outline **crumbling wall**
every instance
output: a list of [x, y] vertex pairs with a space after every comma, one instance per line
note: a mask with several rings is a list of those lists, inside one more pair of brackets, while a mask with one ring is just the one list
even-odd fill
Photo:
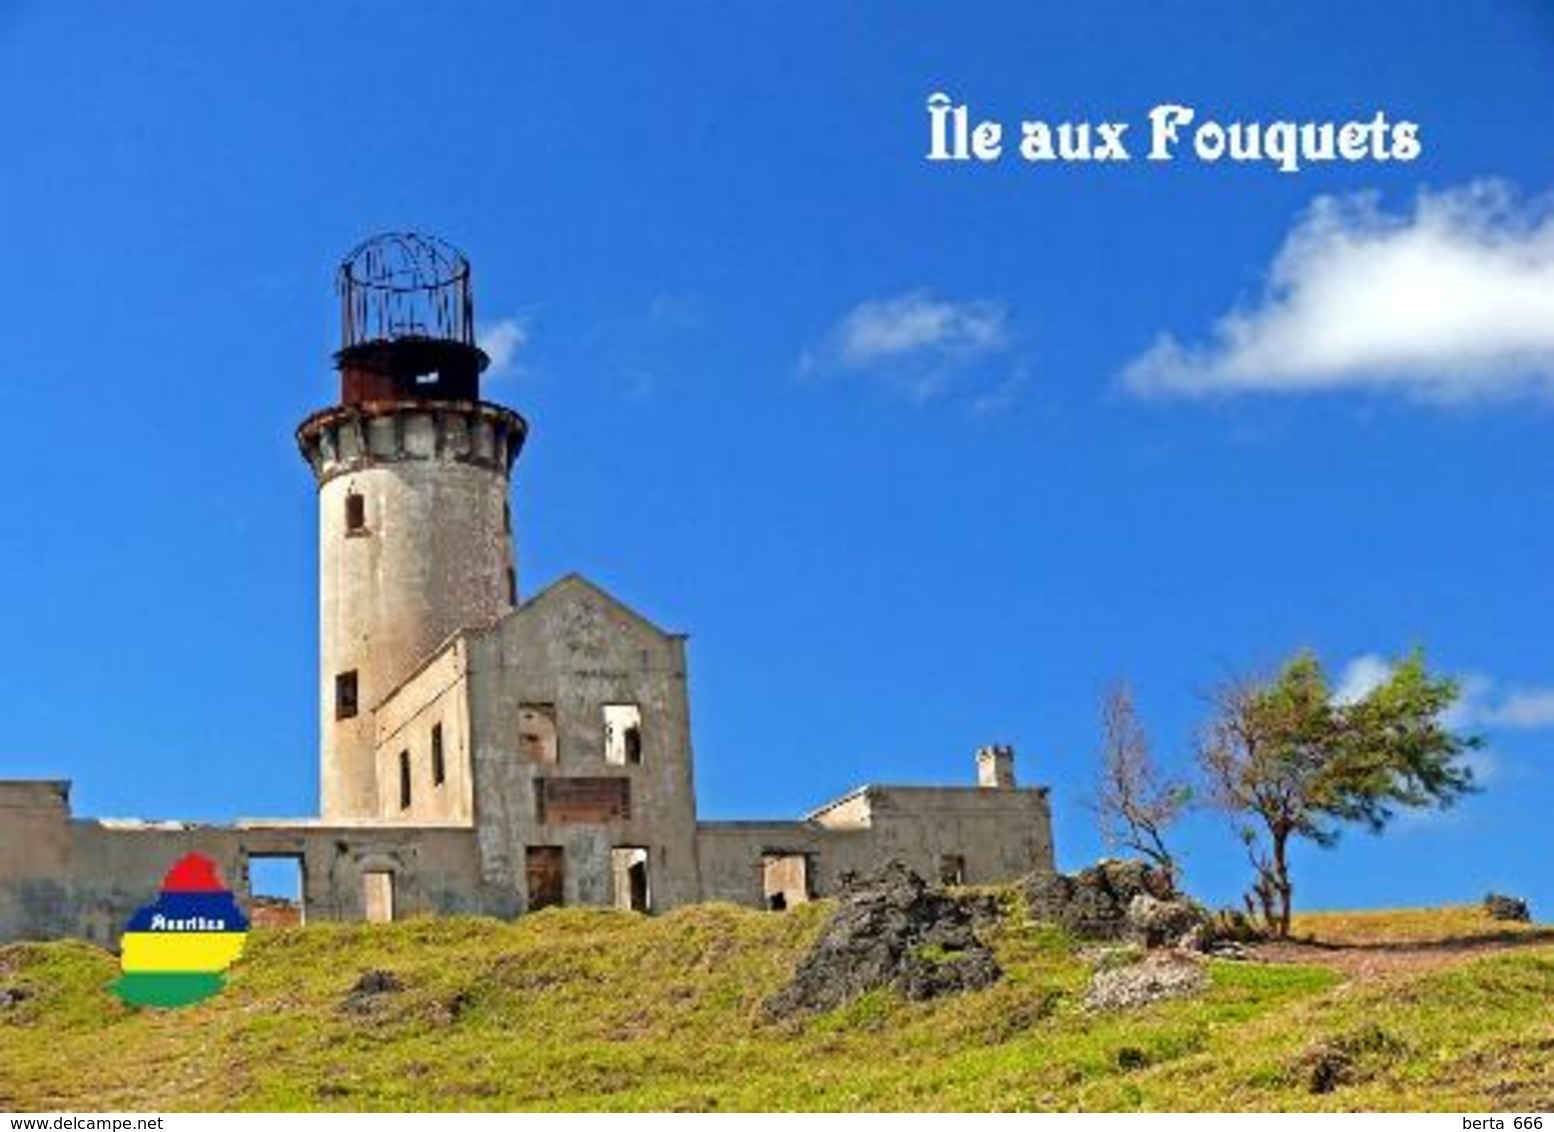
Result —
[[[698, 900], [696, 829], [684, 639], [661, 631], [575, 574], [561, 579], [489, 629], [468, 634], [475, 821], [482, 877], [491, 887], [512, 893], [516, 912], [529, 905], [527, 855], [529, 848], [562, 847], [565, 903], [615, 904], [612, 850], [626, 846], [645, 849], [654, 911]], [[605, 707], [635, 704], [641, 723], [632, 751], [637, 761], [612, 762], [606, 736]], [[554, 760], [540, 757], [524, 737], [538, 707], [555, 726]]]
[[754, 907], [768, 907], [768, 862], [775, 856], [803, 856], [807, 862], [809, 890], [817, 898], [835, 893], [843, 873], [867, 871], [874, 862], [873, 845], [868, 830], [833, 830], [806, 821], [733, 821], [700, 823], [697, 828], [697, 854], [700, 872], [700, 899], [707, 901], [723, 901]]
[[1033, 872], [1052, 871], [1054, 860], [1049, 800], [1046, 789], [874, 786], [867, 788], [871, 870], [890, 860], [899, 861], [919, 875], [938, 878], [945, 857], [959, 857], [963, 884], [1006, 883]]
[[0, 942], [70, 936], [115, 945], [131, 914], [154, 896], [171, 864], [192, 851], [210, 857], [242, 904], [252, 906], [248, 862], [260, 856], [292, 857], [302, 862], [304, 915], [308, 920], [365, 919], [365, 873], [391, 874], [396, 918], [430, 913], [476, 913], [500, 910], [501, 899], [481, 886], [473, 830], [454, 826], [333, 825], [310, 822], [253, 822], [230, 825], [112, 820], [71, 820], [66, 783], [0, 783]]
[[845, 873], [873, 873], [892, 861], [920, 875], [939, 877], [947, 858], [953, 858], [962, 884], [1008, 883], [1034, 872], [1049, 872], [1054, 868], [1049, 802], [1044, 789], [991, 790], [972, 787], [867, 787], [801, 822], [703, 822], [696, 829], [702, 898], [766, 907], [765, 862], [775, 854], [802, 854], [808, 858], [811, 889], [817, 897], [835, 894]]
[[[440, 652], [427, 659], [375, 712], [375, 755], [379, 816], [389, 821], [470, 823], [473, 819], [473, 781], [471, 772], [467, 667], [467, 647], [462, 637], [456, 637]], [[409, 806], [402, 806], [401, 756], [405, 757], [410, 773]]]
[[72, 916], [67, 882], [71, 871], [71, 843], [69, 823], [69, 783], [62, 781], [0, 781], [0, 942], [17, 938], [50, 938], [70, 934]]

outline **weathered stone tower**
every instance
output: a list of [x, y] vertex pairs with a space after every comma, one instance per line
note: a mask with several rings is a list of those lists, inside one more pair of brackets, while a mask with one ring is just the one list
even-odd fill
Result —
[[489, 360], [475, 343], [469, 263], [441, 240], [396, 232], [365, 241], [343, 261], [337, 278], [342, 304], [342, 345], [334, 359], [340, 375], [340, 403], [310, 415], [297, 429], [297, 441], [317, 480], [319, 500], [320, 603], [321, 811], [325, 820], [380, 817], [374, 761], [375, 707], [449, 636], [462, 627], [489, 624], [517, 603], [508, 475], [528, 433], [525, 420], [510, 409], [480, 399], [480, 377]]

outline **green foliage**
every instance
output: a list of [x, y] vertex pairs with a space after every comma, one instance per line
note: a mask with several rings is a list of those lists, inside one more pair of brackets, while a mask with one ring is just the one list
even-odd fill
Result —
[[[0, 1107], [16, 1110], [437, 1109], [894, 1109], [1267, 1109], [1364, 1107], [1502, 1110], [1531, 1103], [1554, 1033], [1545, 1005], [1554, 980], [1554, 948], [1543, 946], [1422, 979], [1340, 989], [1334, 972], [1309, 967], [1215, 962], [1207, 994], [1116, 1016], [1088, 1014], [1080, 1001], [1092, 970], [1063, 933], [1010, 916], [990, 940], [1007, 977], [986, 991], [920, 1004], [877, 992], [823, 1017], [782, 1025], [763, 1021], [758, 1005], [782, 984], [819, 929], [827, 908], [809, 905], [780, 915], [704, 905], [652, 918], [604, 910], [552, 909], [509, 924], [465, 918], [256, 931], [221, 995], [176, 1012], [127, 1008], [108, 989], [118, 970], [111, 955], [80, 943], [0, 948], [0, 991], [26, 989], [20, 1003], [0, 1009]], [[1331, 1036], [1359, 1068], [1329, 1094], [1311, 1094], [1295, 1070], [1308, 1046]], [[369, 969], [392, 971], [402, 989], [354, 1004], [350, 988]], [[1395, 1059], [1354, 1038], [1369, 1023], [1397, 1041]], [[1322, 921], [1307, 917], [1301, 926], [1322, 935]]]
[[1269, 682], [1236, 682], [1219, 690], [1199, 755], [1218, 804], [1238, 818], [1239, 831], [1259, 874], [1253, 890], [1270, 925], [1281, 934], [1288, 933], [1292, 887], [1286, 849], [1291, 838], [1304, 838], [1322, 847], [1335, 845], [1345, 825], [1361, 824], [1378, 833], [1401, 809], [1449, 805], [1476, 786], [1463, 756], [1481, 744], [1479, 738], [1456, 735], [1443, 722], [1444, 713], [1459, 697], [1457, 682], [1430, 674], [1418, 650], [1393, 665], [1386, 680], [1357, 700], [1338, 701], [1318, 659], [1308, 651], [1296, 654]]

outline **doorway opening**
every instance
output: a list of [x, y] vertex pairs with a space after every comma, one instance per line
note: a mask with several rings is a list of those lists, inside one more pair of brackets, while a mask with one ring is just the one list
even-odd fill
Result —
[[370, 923], [391, 923], [395, 917], [395, 898], [394, 873], [384, 870], [362, 872], [364, 919]]
[[810, 862], [807, 853], [768, 852], [763, 855], [762, 862], [764, 903], [769, 910], [778, 911], [809, 902], [814, 896], [810, 873]]
[[615, 906], [621, 910], [647, 913], [651, 911], [651, 893], [649, 883], [649, 850], [643, 847], [619, 847], [612, 850], [612, 870], [614, 878]]

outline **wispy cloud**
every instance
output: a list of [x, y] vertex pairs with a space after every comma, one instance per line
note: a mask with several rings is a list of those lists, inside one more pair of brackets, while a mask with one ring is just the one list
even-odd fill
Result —
[[[915, 403], [922, 404], [956, 390], [970, 374], [984, 374], [988, 360], [1007, 353], [1012, 346], [1006, 307], [989, 300], [945, 301], [922, 289], [891, 297], [865, 300], [846, 313], [817, 348], [800, 356], [800, 373], [811, 374], [850, 372], [874, 374]], [[1010, 385], [1011, 375], [1002, 372], [994, 389], [967, 390], [979, 415], [986, 415], [1012, 404], [1018, 381]]]
[[1125, 388], [1142, 395], [1188, 396], [1353, 389], [1388, 390], [1436, 402], [1554, 394], [1554, 199], [1524, 200], [1503, 182], [1485, 181], [1446, 191], [1418, 193], [1410, 212], [1388, 213], [1375, 193], [1318, 198], [1299, 219], [1278, 252], [1259, 300], [1220, 317], [1206, 342], [1185, 344], [1167, 332], [1122, 372]]
[[1485, 724], [1503, 729], [1538, 730], [1554, 727], [1554, 688], [1524, 688], [1511, 690], [1495, 705], [1485, 713]]
[[1349, 661], [1342, 673], [1333, 694], [1333, 700], [1340, 704], [1351, 704], [1363, 699], [1390, 678], [1393, 666], [1386, 659], [1373, 654], [1366, 654]]
[[[1469, 673], [1458, 677], [1460, 697], [1444, 715], [1443, 723], [1454, 729], [1483, 729], [1501, 731], [1528, 731], [1554, 728], [1554, 687], [1517, 685], [1502, 688], [1494, 679], [1481, 673]], [[1336, 702], [1351, 703], [1364, 697], [1391, 677], [1392, 665], [1384, 658], [1374, 654], [1364, 654], [1349, 661], [1341, 673], [1334, 695]]]
[[841, 364], [859, 366], [929, 353], [942, 357], [972, 357], [1002, 348], [1006, 343], [1005, 312], [1000, 305], [983, 301], [957, 302], [936, 300], [927, 291], [917, 291], [892, 298], [864, 301], [845, 316], [837, 333], [837, 352]]
[[495, 378], [513, 371], [519, 354], [528, 341], [528, 329], [519, 318], [508, 317], [480, 329], [477, 335], [478, 344], [486, 353], [491, 361], [486, 374]]

